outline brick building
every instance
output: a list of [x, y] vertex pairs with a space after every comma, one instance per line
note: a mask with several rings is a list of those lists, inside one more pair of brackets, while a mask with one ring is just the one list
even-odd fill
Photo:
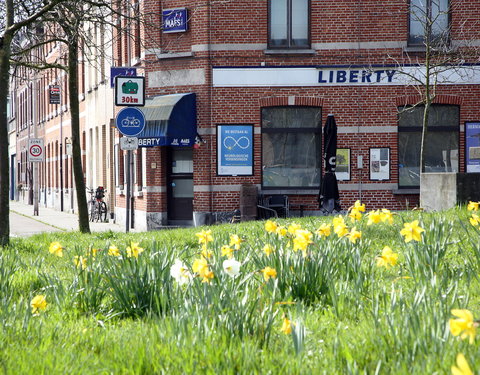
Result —
[[[423, 109], [418, 88], [408, 77], [421, 77], [425, 72], [426, 49], [438, 52], [440, 44], [452, 56], [479, 46], [479, 29], [474, 26], [480, 14], [480, 1], [463, 2], [443, 0], [419, 1], [347, 1], [325, 2], [312, 0], [212, 1], [145, 1], [141, 3], [150, 23], [140, 52], [142, 65], [145, 70], [147, 96], [153, 99], [143, 109], [147, 116], [146, 130], [138, 136], [143, 147], [138, 150], [133, 210], [136, 227], [149, 229], [178, 222], [198, 224], [214, 222], [221, 214], [239, 208], [241, 185], [253, 184], [261, 195], [288, 195], [291, 214], [319, 214], [317, 198], [322, 177], [322, 128], [328, 114], [334, 114], [338, 127], [337, 176], [342, 207], [347, 208], [360, 198], [371, 209], [385, 207], [395, 210], [414, 207], [418, 204], [420, 143]], [[466, 172], [465, 150], [466, 126], [480, 120], [480, 81], [476, 65], [479, 55], [474, 53], [464, 58], [465, 66], [456, 74], [450, 68], [437, 74], [426, 149], [426, 172]], [[125, 213], [123, 178], [124, 165], [119, 165], [117, 188], [117, 213], [120, 221]], [[424, 48], [424, 18], [433, 20], [428, 40], [434, 48]], [[172, 114], [175, 110], [196, 115], [196, 119], [184, 121]], [[186, 126], [178, 140], [169, 133], [180, 126]], [[180, 103], [192, 94], [190, 104]], [[188, 147], [177, 147], [179, 141]]]

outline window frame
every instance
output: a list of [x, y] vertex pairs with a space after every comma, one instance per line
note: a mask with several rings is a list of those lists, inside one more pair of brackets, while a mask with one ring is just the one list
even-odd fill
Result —
[[[323, 175], [323, 139], [322, 116], [323, 108], [320, 106], [298, 106], [281, 105], [277, 106], [266, 106], [260, 108], [261, 142], [260, 152], [261, 154], [261, 186], [262, 190], [316, 190], [320, 188]], [[265, 156], [263, 146], [264, 148], [263, 135], [264, 133], [277, 134], [295, 134], [306, 133], [315, 134], [320, 136], [320, 143], [317, 157], [319, 161], [319, 173], [320, 177], [318, 186], [269, 186], [264, 184], [264, 158]], [[318, 127], [288, 128], [267, 128], [263, 126], [263, 118], [262, 111], [266, 109], [274, 109], [277, 108], [293, 108], [291, 109], [300, 108], [317, 108], [320, 112]]]
[[271, 6], [272, 0], [268, 0], [267, 16], [268, 34], [268, 49], [275, 49], [280, 50], [284, 49], [295, 50], [302, 50], [311, 48], [311, 0], [306, 0], [308, 1], [307, 12], [307, 45], [303, 46], [296, 46], [292, 45], [292, 0], [287, 0], [287, 45], [273, 45], [271, 35]]
[[[425, 41], [426, 39], [424, 35], [422, 39], [423, 40], [418, 43], [411, 41], [411, 29], [412, 13], [411, 8], [412, 4], [412, 0], [408, 0], [408, 23], [407, 27], [408, 31], [407, 36], [407, 46], [415, 48], [425, 48]], [[448, 4], [447, 19], [447, 37], [445, 41], [446, 45], [450, 43], [450, 39], [451, 17], [451, 0], [446, 0]], [[427, 1], [426, 5], [427, 9], [427, 17], [431, 17], [432, 11], [432, 0], [425, 0]]]
[[[408, 132], [413, 133], [422, 133], [423, 127], [422, 125], [418, 126], [400, 126], [400, 113], [402, 109], [415, 108], [416, 106], [410, 105], [404, 106], [398, 106], [397, 109], [397, 155], [397, 167], [398, 189], [419, 189], [421, 185], [414, 185], [402, 186], [400, 183], [400, 144], [399, 146], [400, 139], [399, 134]], [[445, 132], [449, 132], [456, 133], [458, 140], [458, 155], [460, 159], [460, 107], [461, 106], [452, 104], [433, 104], [430, 106], [438, 107], [445, 106], [458, 108], [458, 125], [454, 126], [428, 126], [428, 133]], [[458, 170], [461, 164], [458, 158]], [[419, 108], [425, 108], [422, 106], [417, 106]]]

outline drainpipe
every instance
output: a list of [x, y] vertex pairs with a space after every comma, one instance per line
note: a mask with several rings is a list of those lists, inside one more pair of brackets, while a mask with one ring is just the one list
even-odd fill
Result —
[[[207, 0], [208, 18], [208, 31], [207, 29], [208, 37], [208, 68], [209, 72], [208, 89], [209, 113], [210, 127], [213, 123], [212, 98], [213, 100], [213, 72], [211, 50], [211, 24], [212, 26], [211, 17], [211, 0]], [[213, 218], [214, 207], [213, 192], [213, 184], [212, 167], [215, 162], [213, 152], [213, 142], [210, 138], [209, 147], [210, 156], [209, 177], [209, 209], [211, 214], [211, 218]]]

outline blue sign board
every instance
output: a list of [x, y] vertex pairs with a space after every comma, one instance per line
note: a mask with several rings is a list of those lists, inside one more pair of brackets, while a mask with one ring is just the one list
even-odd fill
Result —
[[119, 111], [116, 117], [116, 126], [120, 133], [124, 135], [129, 137], [133, 137], [137, 135], [142, 132], [145, 127], [145, 118], [143, 112], [137, 108], [133, 107], [128, 107]]
[[128, 67], [111, 67], [110, 70], [110, 85], [112, 89], [115, 85], [115, 77], [118, 76], [124, 76], [128, 77], [129, 76], [133, 77], [137, 76], [137, 73], [136, 68]]
[[175, 9], [167, 9], [162, 11], [162, 28], [164, 33], [184, 32], [188, 30], [188, 12], [186, 8], [177, 8]]
[[234, 176], [243, 175], [253, 175], [253, 125], [219, 125], [217, 129], [217, 142], [218, 148], [217, 152], [218, 170], [218, 175], [230, 175]]
[[465, 122], [465, 134], [466, 140], [465, 144], [466, 152], [466, 173], [476, 173], [480, 172], [480, 122]]

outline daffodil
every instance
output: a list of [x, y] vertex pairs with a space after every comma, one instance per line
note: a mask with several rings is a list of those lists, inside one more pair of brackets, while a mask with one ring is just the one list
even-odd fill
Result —
[[235, 277], [240, 274], [240, 269], [241, 263], [238, 261], [232, 258], [233, 259], [228, 259], [223, 262], [223, 268], [225, 272], [226, 273], [231, 277]]
[[58, 242], [52, 242], [49, 247], [49, 252], [57, 256], [62, 257], [63, 257], [63, 249], [62, 245]]
[[367, 225], [370, 225], [379, 223], [382, 219], [382, 215], [379, 210], [373, 210], [368, 213], [368, 220]]
[[339, 216], [338, 216], [333, 219], [333, 223], [334, 231], [337, 235], [338, 237], [342, 237], [347, 235], [348, 233], [348, 229], [344, 221], [343, 217]]
[[316, 233], [319, 237], [328, 237], [331, 233], [331, 225], [324, 223], [323, 222], [317, 230]]
[[360, 239], [362, 235], [362, 232], [356, 230], [356, 227], [353, 227], [349, 233], [348, 232], [347, 236], [351, 242], [355, 244], [357, 239]]
[[241, 245], [242, 239], [236, 234], [232, 234], [234, 235], [230, 235], [230, 246], [235, 246], [233, 247], [237, 250], [239, 250]]
[[310, 244], [313, 243], [312, 239], [312, 233], [307, 230], [297, 230], [295, 236], [293, 240], [293, 249], [294, 251], [301, 250], [305, 252]]
[[425, 230], [418, 225], [419, 221], [418, 220], [414, 220], [413, 222], [404, 224], [404, 228], [400, 231], [400, 234], [405, 237], [405, 242], [407, 243], [413, 240], [420, 242], [421, 240], [421, 233], [425, 231]]
[[398, 254], [393, 252], [391, 248], [389, 246], [385, 246], [382, 251], [382, 253], [380, 256], [376, 258], [377, 260], [377, 266], [380, 267], [384, 267], [388, 269], [389, 268], [396, 265], [398, 260]]
[[192, 266], [192, 268], [193, 272], [197, 273], [199, 277], [201, 277], [203, 282], [209, 282], [214, 276], [213, 272], [210, 269], [207, 260], [203, 257], [200, 258], [195, 260]]
[[355, 208], [354, 208], [349, 212], [348, 216], [350, 217], [352, 223], [355, 223], [353, 222], [357, 221], [361, 220], [362, 216], [362, 215], [361, 211]]
[[476, 202], [470, 201], [469, 202], [467, 206], [467, 209], [470, 211], [478, 211], [480, 206], [480, 202]]
[[94, 257], [94, 259], [99, 251], [99, 249], [93, 248], [92, 247], [91, 252], [92, 257]]
[[268, 256], [272, 253], [273, 253], [275, 249], [274, 248], [272, 245], [268, 244], [265, 244], [263, 248], [263, 252]]
[[295, 235], [297, 230], [300, 230], [301, 228], [301, 226], [300, 225], [296, 223], [293, 223], [288, 226], [288, 233], [292, 235]]
[[471, 218], [469, 220], [472, 226], [479, 226], [480, 222], [480, 216], [476, 215], [477, 214], [472, 214]]
[[285, 237], [287, 233], [287, 229], [283, 226], [280, 226], [276, 228], [276, 234], [280, 237]]
[[74, 260], [74, 263], [77, 268], [82, 268], [80, 269], [85, 270], [87, 267], [87, 260], [85, 257], [81, 256], [75, 256], [73, 262]]
[[228, 256], [226, 257], [231, 258], [233, 257], [234, 249], [228, 245], [223, 245], [221, 248], [221, 252], [222, 256]]
[[203, 244], [202, 246], [202, 250], [200, 254], [205, 258], [208, 259], [212, 257], [213, 253], [212, 251], [207, 248], [207, 244]]
[[145, 250], [137, 245], [140, 245], [137, 243], [132, 242], [129, 244], [131, 245], [126, 248], [127, 256], [128, 257], [133, 257], [138, 258], [139, 254], [143, 252]]
[[32, 299], [30, 304], [32, 308], [32, 314], [35, 314], [41, 310], [45, 310], [48, 304], [46, 301], [46, 296], [42, 295], [37, 295]]
[[462, 353], [458, 353], [456, 359], [456, 365], [453, 365], [451, 368], [452, 375], [474, 375], [474, 374], [464, 356]]
[[276, 233], [277, 228], [278, 226], [276, 222], [269, 220], [268, 219], [265, 223], [265, 230], [270, 233]]
[[211, 230], [202, 230], [202, 231], [195, 234], [198, 238], [198, 243], [201, 244], [206, 244], [213, 241], [213, 237], [211, 233]]
[[390, 225], [393, 224], [393, 214], [389, 211], [391, 210], [386, 209], [382, 209], [381, 212], [381, 218], [382, 222], [388, 222]]
[[181, 260], [177, 259], [176, 259], [174, 263], [170, 269], [170, 274], [172, 278], [174, 278], [176, 282], [180, 285], [184, 285], [188, 283], [192, 278], [192, 275], [186, 266]]
[[275, 278], [277, 277], [277, 273], [276, 270], [268, 266], [261, 270], [261, 271], [263, 274], [264, 280], [267, 281], [271, 278]]
[[110, 245], [108, 251], [108, 255], [110, 256], [114, 256], [118, 257], [120, 256], [120, 252], [118, 248], [114, 245]]
[[361, 212], [365, 212], [366, 208], [365, 209], [365, 204], [361, 204], [360, 200], [357, 200], [351, 208], [353, 211], [353, 209], [357, 210]]
[[469, 310], [463, 309], [453, 309], [451, 311], [452, 315], [456, 316], [456, 319], [450, 319], [449, 322], [450, 332], [455, 336], [459, 336], [463, 339], [469, 337], [469, 343], [473, 344], [475, 338], [476, 332], [476, 327], [477, 323], [474, 322], [473, 315]]
[[292, 328], [294, 325], [294, 323], [292, 321], [285, 317], [283, 320], [282, 326], [280, 329], [281, 332], [287, 335], [291, 334], [292, 332]]

